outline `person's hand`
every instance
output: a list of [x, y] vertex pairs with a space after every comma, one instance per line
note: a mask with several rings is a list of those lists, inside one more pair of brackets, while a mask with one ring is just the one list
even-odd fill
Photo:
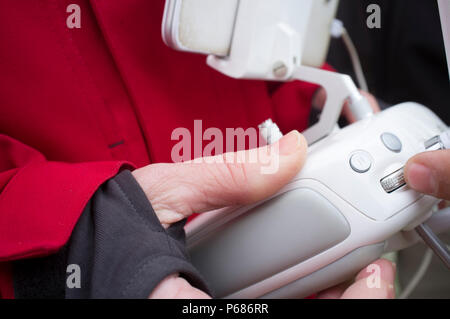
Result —
[[[395, 265], [389, 261], [384, 259], [380, 259], [371, 264], [359, 273], [352, 284], [344, 283], [324, 291], [318, 294], [318, 299], [391, 299], [395, 298], [394, 279], [395, 281]], [[379, 269], [379, 273], [373, 273], [374, 266]], [[373, 278], [373, 276], [379, 276], [379, 278]]]
[[[299, 172], [304, 162], [306, 155], [306, 140], [297, 132], [292, 132], [273, 146], [279, 156], [279, 169], [276, 174], [266, 175], [261, 174], [261, 167], [268, 164], [259, 162], [231, 163], [226, 159], [221, 163], [205, 160], [199, 164], [192, 162], [173, 164], [155, 164], [137, 170], [132, 173], [147, 195], [162, 225], [167, 227], [195, 213], [201, 213], [227, 206], [246, 205], [264, 199], [275, 193]], [[151, 293], [150, 298], [183, 298], [187, 299], [202, 298], [210, 298], [207, 294], [193, 287], [184, 279], [177, 274], [173, 274], [162, 281]], [[359, 282], [345, 295], [350, 298], [359, 297], [363, 298], [390, 297], [389, 293], [384, 294], [379, 290], [364, 290]], [[393, 272], [386, 263], [381, 263], [383, 278], [381, 286], [390, 289], [392, 280], [388, 278]], [[248, 158], [256, 152], [262, 152], [261, 149], [242, 152], [227, 155], [236, 158]], [[339, 287], [334, 290], [328, 292], [328, 296], [337, 296]], [[358, 296], [353, 295], [352, 292], [357, 292]], [[365, 276], [362, 272], [359, 279]], [[321, 296], [327, 296], [325, 291]]]
[[441, 150], [439, 151], [427, 152], [419, 154], [410, 159], [405, 166], [404, 173], [405, 179], [410, 188], [422, 193], [434, 196], [441, 199], [450, 200], [450, 150]]
[[[287, 135], [274, 145], [252, 150], [206, 158], [200, 163], [191, 162], [172, 164], [160, 164], [150, 165], [134, 171], [133, 175], [144, 191], [162, 225], [167, 228], [171, 225], [188, 217], [194, 213], [201, 213], [224, 207], [250, 204], [266, 198], [274, 194], [286, 184], [300, 171], [306, 156], [307, 143], [303, 136], [295, 130]], [[161, 282], [151, 294], [149, 298], [209, 298], [206, 294], [192, 286], [177, 274], [173, 274]], [[272, 174], [262, 174], [263, 168], [269, 165], [266, 157], [260, 162], [261, 154], [269, 154], [270, 159], [278, 161], [278, 170]]]
[[[322, 110], [325, 104], [326, 98], [327, 97], [325, 89], [321, 87], [314, 93], [312, 100], [312, 106], [318, 110]], [[380, 112], [380, 108], [378, 103], [375, 97], [371, 94], [365, 91], [360, 90], [361, 95], [363, 95], [368, 101], [375, 114], [376, 113]], [[342, 110], [342, 115], [346, 118], [349, 123], [354, 123], [356, 120], [351, 112], [347, 101], [345, 103]]]

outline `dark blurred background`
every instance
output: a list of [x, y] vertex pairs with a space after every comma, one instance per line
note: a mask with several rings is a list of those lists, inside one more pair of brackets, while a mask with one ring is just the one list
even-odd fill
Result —
[[[340, 0], [338, 18], [343, 21], [359, 53], [371, 93], [390, 105], [408, 101], [415, 101], [428, 107], [438, 114], [446, 123], [450, 125], [450, 89], [444, 45], [437, 2], [433, 0]], [[347, 52], [341, 40], [333, 39], [330, 48], [328, 62], [342, 73], [353, 75], [353, 69]], [[366, 22], [367, 18], [370, 14], [365, 11], [370, 4], [378, 4], [381, 9], [381, 29], [368, 29]]]

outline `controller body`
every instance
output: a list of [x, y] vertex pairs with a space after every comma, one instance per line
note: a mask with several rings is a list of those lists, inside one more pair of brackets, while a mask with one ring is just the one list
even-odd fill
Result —
[[302, 298], [345, 281], [386, 252], [389, 246], [389, 239], [412, 229], [429, 218], [433, 207], [438, 203], [438, 199], [417, 193], [404, 185], [399, 187], [395, 172], [399, 172], [409, 159], [416, 154], [425, 151], [424, 142], [448, 129], [447, 127], [430, 109], [415, 103], [403, 103], [332, 133], [309, 148], [307, 160], [301, 172], [275, 196], [250, 206], [216, 211], [200, 216], [187, 225], [187, 245], [193, 262], [210, 284], [217, 298]]

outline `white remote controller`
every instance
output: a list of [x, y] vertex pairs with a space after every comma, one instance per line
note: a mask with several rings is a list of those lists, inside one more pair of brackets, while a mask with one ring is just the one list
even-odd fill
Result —
[[[218, 298], [299, 298], [307, 296], [345, 281], [390, 249], [390, 239], [397, 238], [430, 218], [432, 207], [438, 203], [438, 199], [420, 194], [408, 188], [404, 182], [402, 169], [407, 161], [416, 154], [425, 151], [425, 142], [447, 130], [447, 125], [427, 108], [415, 103], [403, 103], [337, 131], [310, 147], [306, 164], [298, 176], [275, 196], [252, 206], [214, 212], [200, 216], [187, 225], [187, 242], [193, 263], [205, 277]], [[408, 245], [407, 235], [403, 240]]]

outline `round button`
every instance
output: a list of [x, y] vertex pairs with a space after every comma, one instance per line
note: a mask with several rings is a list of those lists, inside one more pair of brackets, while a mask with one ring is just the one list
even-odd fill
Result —
[[381, 139], [386, 148], [387, 148], [391, 151], [396, 153], [400, 153], [402, 149], [402, 144], [399, 138], [395, 135], [391, 133], [384, 133], [381, 135]]
[[372, 165], [372, 159], [369, 153], [368, 153], [364, 151], [357, 151], [351, 156], [350, 161], [350, 165], [353, 170], [358, 173], [365, 173], [369, 171]]

